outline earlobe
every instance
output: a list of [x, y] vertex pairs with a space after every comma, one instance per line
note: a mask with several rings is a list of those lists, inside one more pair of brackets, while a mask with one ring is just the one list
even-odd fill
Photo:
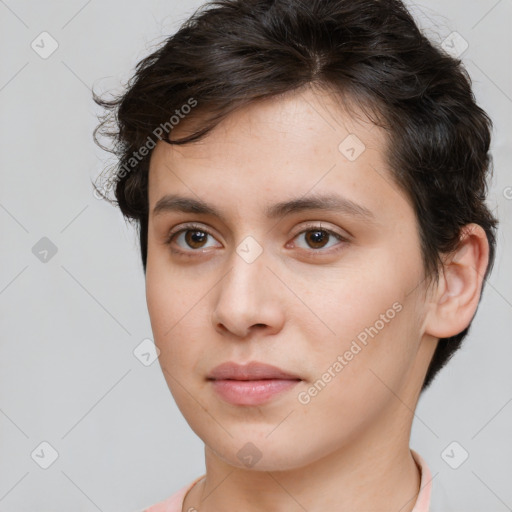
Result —
[[436, 288], [432, 295], [429, 314], [425, 327], [426, 333], [439, 338], [446, 338], [457, 335], [469, 325], [476, 311], [479, 301], [489, 256], [489, 245], [484, 229], [476, 224], [468, 224], [461, 231], [459, 248], [453, 253], [447, 256]]

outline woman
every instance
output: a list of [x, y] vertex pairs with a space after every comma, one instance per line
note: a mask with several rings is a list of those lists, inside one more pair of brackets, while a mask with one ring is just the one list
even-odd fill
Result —
[[417, 399], [464, 339], [477, 308], [484, 280], [494, 263], [496, 220], [484, 204], [491, 122], [474, 101], [469, 82], [459, 61], [430, 44], [400, 1], [296, 0], [224, 0], [206, 5], [160, 48], [141, 62], [127, 92], [115, 101], [95, 100], [111, 111], [100, 128], [114, 121], [119, 164], [115, 171], [115, 195], [122, 213], [139, 224], [149, 315], [163, 373], [177, 404], [192, 429], [204, 441], [206, 473], [163, 501], [146, 509], [150, 512], [242, 510], [249, 511], [328, 510], [426, 512], [441, 503], [442, 486], [433, 481], [426, 461], [408, 445]]

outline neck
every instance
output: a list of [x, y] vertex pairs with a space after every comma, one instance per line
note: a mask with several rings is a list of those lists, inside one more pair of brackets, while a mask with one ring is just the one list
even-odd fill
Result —
[[363, 510], [378, 512], [393, 510], [412, 512], [420, 488], [420, 472], [409, 449], [410, 428], [413, 414], [401, 404], [388, 412], [387, 416], [362, 431], [357, 431], [357, 438], [348, 440], [338, 450], [329, 452], [304, 466], [284, 471], [257, 471], [257, 463], [254, 469], [239, 468], [228, 464], [209, 448], [205, 447], [206, 477], [194, 487], [186, 497], [183, 510], [199, 510], [203, 512], [210, 512], [243, 510], [247, 512], [288, 512], [292, 510], [314, 512], [333, 510], [352, 512]]

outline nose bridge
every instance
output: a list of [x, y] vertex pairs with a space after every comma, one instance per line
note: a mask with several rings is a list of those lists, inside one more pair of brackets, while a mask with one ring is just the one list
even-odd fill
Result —
[[213, 315], [213, 320], [217, 328], [221, 325], [240, 336], [245, 336], [253, 325], [264, 325], [272, 329], [278, 329], [282, 321], [282, 315], [279, 304], [275, 296], [275, 288], [268, 287], [268, 281], [272, 273], [265, 267], [269, 263], [268, 256], [262, 246], [251, 237], [246, 237], [231, 254], [228, 262], [229, 270], [219, 284]]
[[232, 254], [229, 261], [230, 270], [223, 281], [221, 283], [222, 295], [229, 300], [233, 300], [241, 307], [244, 305], [249, 308], [251, 302], [256, 302], [261, 299], [260, 295], [261, 291], [259, 288], [265, 281], [269, 272], [266, 268], [267, 259], [264, 255], [262, 250], [259, 255], [255, 256], [254, 249], [248, 248], [245, 242], [242, 242]]

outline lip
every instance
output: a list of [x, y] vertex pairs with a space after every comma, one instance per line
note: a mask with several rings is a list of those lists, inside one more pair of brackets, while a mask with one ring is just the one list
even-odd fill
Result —
[[233, 362], [226, 362], [214, 368], [208, 376], [214, 390], [223, 400], [235, 405], [259, 405], [267, 402], [278, 395], [292, 388], [302, 380], [299, 376], [272, 365], [258, 362], [251, 362], [245, 365], [240, 365]]
[[219, 380], [255, 380], [274, 379], [301, 380], [299, 376], [275, 366], [255, 361], [242, 365], [232, 362], [226, 362], [219, 365], [212, 370], [208, 376], [208, 379]]

